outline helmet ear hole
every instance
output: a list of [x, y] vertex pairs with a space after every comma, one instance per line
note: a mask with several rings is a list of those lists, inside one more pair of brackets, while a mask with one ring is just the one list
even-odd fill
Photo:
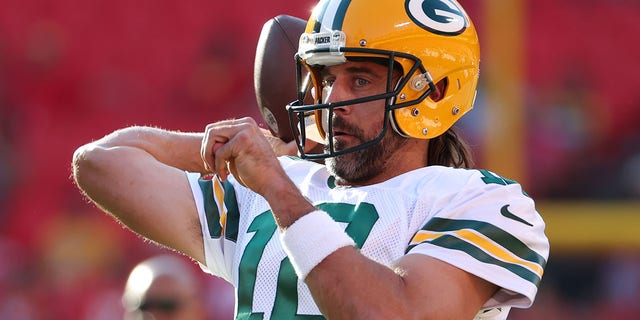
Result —
[[432, 101], [437, 102], [444, 98], [446, 90], [448, 86], [448, 78], [444, 78], [435, 84], [435, 89], [429, 96], [429, 97]]

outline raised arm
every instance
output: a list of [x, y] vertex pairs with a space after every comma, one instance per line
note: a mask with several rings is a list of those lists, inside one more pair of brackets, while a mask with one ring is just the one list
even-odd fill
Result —
[[196, 207], [184, 171], [205, 172], [200, 154], [202, 134], [173, 132], [147, 127], [130, 127], [112, 133], [99, 140], [87, 144], [77, 149], [73, 156], [72, 169], [76, 184], [88, 198], [106, 212], [112, 215], [130, 229], [146, 238], [184, 253], [196, 260], [204, 263], [204, 255], [201, 231]]
[[[97, 141], [89, 143], [77, 149], [73, 156], [72, 169], [75, 182], [85, 195], [100, 208], [114, 217], [133, 231], [150, 240], [185, 253], [197, 261], [204, 263], [202, 235], [196, 207], [184, 171], [208, 173], [201, 155], [203, 133], [187, 133], [170, 131], [149, 127], [128, 127], [114, 132]], [[266, 130], [261, 130], [258, 134], [263, 134], [274, 152], [278, 155], [294, 155], [297, 149], [293, 143], [287, 144], [272, 135]]]

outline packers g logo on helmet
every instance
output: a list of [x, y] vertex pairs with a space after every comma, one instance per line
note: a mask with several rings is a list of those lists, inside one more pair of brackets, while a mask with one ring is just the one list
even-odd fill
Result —
[[408, 16], [419, 26], [429, 31], [444, 35], [457, 35], [461, 33], [466, 29], [467, 25], [464, 12], [455, 2], [447, 0], [406, 0], [405, 5]]

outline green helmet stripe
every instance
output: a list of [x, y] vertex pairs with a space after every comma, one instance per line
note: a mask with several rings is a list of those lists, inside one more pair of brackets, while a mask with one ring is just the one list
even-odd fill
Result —
[[[318, 6], [322, 9], [317, 12], [316, 21], [314, 27], [314, 32], [324, 32], [332, 30], [342, 30], [342, 28], [346, 12], [352, 0], [343, 0], [339, 1], [325, 1]], [[326, 30], [320, 30], [323, 26]]]

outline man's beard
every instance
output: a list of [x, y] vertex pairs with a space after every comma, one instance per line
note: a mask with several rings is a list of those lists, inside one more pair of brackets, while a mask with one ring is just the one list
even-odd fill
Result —
[[[384, 135], [381, 141], [369, 147], [331, 158], [325, 159], [325, 163], [329, 171], [329, 173], [343, 181], [355, 184], [368, 181], [380, 174], [384, 169], [390, 156], [405, 144], [408, 140], [396, 134], [391, 130], [387, 130]], [[343, 129], [351, 135], [357, 138], [361, 144], [374, 139], [379, 135], [379, 131], [370, 137], [367, 137], [362, 129], [348, 124], [340, 118], [335, 118], [333, 122], [334, 128], [339, 128]], [[337, 140], [334, 146], [336, 150], [341, 150], [346, 147], [343, 142]], [[382, 128], [382, 122], [379, 127]]]

